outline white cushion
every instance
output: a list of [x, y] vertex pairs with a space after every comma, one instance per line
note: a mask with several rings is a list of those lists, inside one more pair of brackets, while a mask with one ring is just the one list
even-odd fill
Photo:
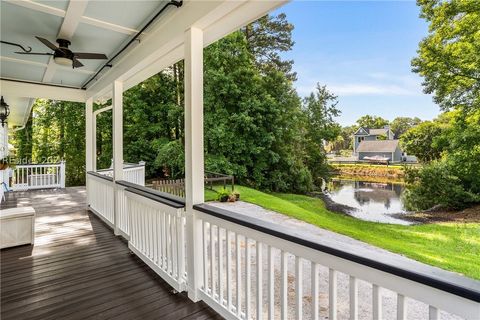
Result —
[[28, 216], [35, 216], [35, 212], [34, 208], [30, 207], [19, 207], [17, 208], [12, 208], [0, 210], [0, 220], [11, 218], [14, 218]]

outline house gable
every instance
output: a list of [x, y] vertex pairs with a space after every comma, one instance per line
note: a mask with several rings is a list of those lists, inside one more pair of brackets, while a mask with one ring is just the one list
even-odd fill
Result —
[[364, 136], [369, 135], [368, 130], [369, 129], [363, 129], [365, 128], [361, 127], [354, 133], [355, 136], [360, 135]]

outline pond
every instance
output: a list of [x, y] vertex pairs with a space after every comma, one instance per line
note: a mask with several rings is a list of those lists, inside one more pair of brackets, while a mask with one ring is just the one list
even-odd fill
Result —
[[404, 189], [404, 185], [396, 181], [370, 179], [366, 180], [349, 179], [342, 177], [332, 178], [327, 184], [327, 193], [332, 201], [352, 208], [346, 213], [363, 220], [400, 224], [410, 224], [409, 222], [392, 216], [394, 215], [406, 213], [401, 196]]

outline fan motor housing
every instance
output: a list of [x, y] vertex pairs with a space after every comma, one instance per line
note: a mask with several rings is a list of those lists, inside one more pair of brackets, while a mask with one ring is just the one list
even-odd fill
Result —
[[68, 40], [62, 39], [57, 39], [57, 43], [59, 44], [59, 48], [54, 51], [54, 58], [66, 58], [72, 60], [73, 60], [74, 56], [73, 52], [69, 49], [68, 50], [68, 46], [72, 43]]

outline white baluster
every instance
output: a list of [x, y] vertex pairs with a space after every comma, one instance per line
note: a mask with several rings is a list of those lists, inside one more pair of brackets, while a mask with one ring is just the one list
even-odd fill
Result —
[[217, 241], [218, 261], [218, 268], [217, 266], [218, 272], [218, 283], [219, 299], [220, 305], [224, 306], [223, 305], [223, 252], [222, 248], [223, 242], [221, 236], [221, 228], [217, 226]]
[[329, 269], [329, 319], [332, 320], [336, 320], [337, 318], [337, 278], [336, 274], [337, 274], [336, 270], [332, 269]]
[[399, 294], [397, 294], [397, 320], [406, 320], [406, 303], [405, 298], [403, 295]]
[[382, 316], [382, 305], [381, 288], [373, 283], [372, 289], [373, 305], [373, 319], [376, 320], [380, 320]]
[[241, 317], [241, 299], [242, 295], [241, 288], [241, 253], [240, 236], [237, 232], [236, 234], [236, 275], [237, 279], [236, 284], [236, 288], [237, 306], [236, 304], [237, 310], [237, 317]]
[[274, 278], [275, 274], [274, 265], [274, 261], [273, 250], [272, 246], [269, 246], [268, 249], [268, 312], [269, 320], [273, 320], [274, 318], [275, 303], [274, 302]]
[[251, 301], [251, 248], [249, 242], [249, 238], [245, 238], [245, 264], [246, 268], [245, 285], [245, 317], [247, 320], [250, 319]]
[[280, 301], [281, 313], [281, 319], [287, 319], [288, 317], [288, 259], [287, 252], [286, 252], [282, 250], [281, 253], [281, 297]]
[[319, 266], [317, 263], [311, 262], [311, 280], [312, 280], [311, 284], [312, 288], [311, 287], [312, 301], [312, 319], [314, 320], [318, 320], [319, 316]]
[[261, 242], [257, 241], [256, 246], [256, 263], [257, 285], [257, 297], [256, 301], [257, 311], [257, 315], [256, 319], [261, 320], [263, 317], [263, 273], [262, 275], [263, 269], [263, 246]]
[[295, 258], [296, 270], [296, 279], [295, 277], [296, 285], [296, 289], [295, 293], [296, 297], [296, 318], [297, 320], [301, 320], [303, 317], [303, 276], [302, 278], [303, 272], [303, 264], [302, 258], [296, 256]]
[[358, 301], [357, 297], [358, 287], [357, 279], [355, 277], [351, 276], [350, 275], [349, 282], [349, 295], [350, 315], [350, 320], [358, 320]]
[[231, 267], [232, 269], [231, 262], [231, 257], [232, 253], [231, 242], [230, 231], [226, 229], [226, 244], [227, 250], [226, 248], [227, 254], [226, 259], [226, 266], [227, 272], [226, 270], [227, 284], [227, 308], [230, 312], [231, 309], [232, 301], [232, 290]]
[[430, 306], [429, 307], [429, 320], [439, 320], [439, 311], [436, 307]]

